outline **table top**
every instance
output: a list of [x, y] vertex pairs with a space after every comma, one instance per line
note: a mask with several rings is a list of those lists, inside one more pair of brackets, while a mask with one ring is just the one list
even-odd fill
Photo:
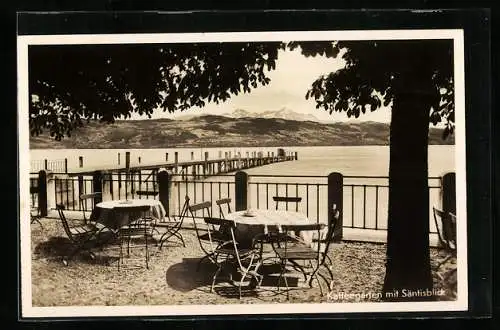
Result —
[[236, 224], [255, 225], [301, 225], [305, 225], [311, 223], [307, 216], [302, 213], [293, 211], [275, 210], [261, 210], [257, 209], [255, 210], [251, 210], [250, 212], [252, 216], [248, 215], [246, 210], [244, 211], [240, 211], [227, 214], [226, 217], [229, 220], [233, 220]]
[[96, 207], [106, 209], [112, 209], [116, 207], [122, 207], [120, 208], [126, 207], [149, 206], [156, 206], [154, 207], [162, 206], [161, 202], [157, 200], [153, 199], [149, 199], [143, 198], [145, 199], [138, 199], [118, 200], [114, 200], [102, 202], [96, 204]]

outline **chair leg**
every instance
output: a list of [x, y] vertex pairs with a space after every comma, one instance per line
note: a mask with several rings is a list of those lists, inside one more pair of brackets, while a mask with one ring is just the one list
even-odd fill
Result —
[[218, 267], [213, 276], [211, 287], [211, 291], [209, 292], [213, 292], [214, 290], [215, 284], [217, 277], [222, 270], [222, 264], [219, 264], [217, 265]]
[[120, 243], [120, 248], [118, 264], [118, 271], [120, 271], [120, 264], [122, 263], [123, 259], [123, 237], [121, 234], [119, 239]]
[[146, 258], [146, 269], [149, 269], [149, 259], [148, 242], [148, 238], [147, 229], [145, 226], [145, 234], [144, 232], [145, 236], [145, 242]]

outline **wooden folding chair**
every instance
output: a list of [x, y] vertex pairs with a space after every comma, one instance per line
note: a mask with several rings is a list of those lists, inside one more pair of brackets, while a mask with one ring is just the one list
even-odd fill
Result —
[[[242, 296], [241, 288], [247, 277], [256, 281], [256, 287], [260, 286], [263, 276], [257, 272], [260, 266], [259, 249], [253, 244], [249, 247], [243, 247], [236, 241], [234, 231], [236, 227], [234, 221], [225, 219], [205, 217], [204, 220], [207, 225], [209, 240], [214, 248], [211, 258], [217, 267], [212, 279], [211, 292], [213, 292], [218, 275], [230, 267], [229, 272], [230, 280], [235, 283], [232, 279], [232, 272], [237, 271], [240, 275], [240, 279], [238, 283], [239, 293], [240, 300]], [[215, 228], [221, 227], [228, 228], [230, 234], [226, 241], [212, 240], [213, 236], [217, 237], [218, 232]]]
[[69, 261], [77, 254], [83, 251], [88, 252], [91, 258], [95, 258], [94, 254], [91, 250], [108, 241], [109, 237], [105, 241], [103, 235], [107, 234], [111, 237], [115, 234], [106, 227], [99, 228], [92, 224], [87, 224], [75, 226], [70, 226], [68, 221], [64, 213], [65, 206], [59, 203], [56, 207], [62, 224], [67, 237], [73, 245], [73, 248], [68, 255], [63, 257], [63, 263], [66, 267]]
[[[456, 216], [451, 213], [446, 213], [439, 209], [433, 207], [433, 214], [438, 236], [440, 248], [446, 252], [446, 257], [438, 263], [435, 269], [436, 271], [452, 258], [456, 258]], [[447, 277], [457, 270], [455, 268], [454, 271], [448, 274]]]
[[199, 224], [197, 223], [196, 219], [203, 219], [206, 217], [211, 218], [211, 208], [212, 204], [210, 201], [206, 201], [189, 206], [189, 212], [191, 216], [196, 235], [200, 248], [205, 255], [198, 262], [197, 270], [199, 270], [201, 264], [204, 260], [208, 260], [212, 263], [216, 263], [214, 256], [214, 252], [218, 244], [227, 240], [227, 237], [223, 231], [219, 230], [221, 228], [215, 226], [214, 224], [208, 224], [204, 222]]
[[149, 252], [149, 240], [152, 240], [152, 236], [153, 224], [152, 226], [153, 219], [148, 216], [151, 207], [147, 205], [139, 205], [141, 206], [114, 207], [113, 210], [115, 216], [126, 215], [132, 219], [128, 224], [119, 228], [118, 232], [120, 240], [120, 255], [118, 265], [119, 270], [120, 266], [123, 261], [123, 245], [125, 240], [127, 243], [127, 256], [130, 256], [131, 241], [137, 239], [144, 239], [144, 244], [136, 245], [132, 247], [145, 247], [145, 264], [147, 269], [149, 269], [149, 261], [150, 257]]
[[190, 200], [189, 196], [185, 196], [185, 201], [178, 217], [172, 216], [173, 217], [167, 216], [167, 217], [156, 222], [154, 226], [157, 231], [159, 227], [166, 231], [161, 235], [159, 240], [160, 244], [159, 249], [163, 248], [163, 244], [171, 238], [174, 237], [181, 241], [184, 247], [186, 246], [184, 239], [180, 231], [184, 223], [184, 219], [188, 213], [188, 211]]
[[91, 211], [94, 207], [96, 201], [101, 201], [102, 199], [102, 193], [100, 192], [94, 192], [96, 193], [82, 194], [79, 197], [80, 208], [82, 211], [84, 219], [84, 223], [87, 223], [89, 219], [87, 217], [87, 213]]

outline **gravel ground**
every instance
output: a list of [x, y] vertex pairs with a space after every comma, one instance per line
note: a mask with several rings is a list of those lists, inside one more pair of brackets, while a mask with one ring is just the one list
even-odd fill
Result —
[[[312, 289], [305, 285], [300, 277], [290, 277], [289, 284], [292, 288], [288, 302], [282, 289], [279, 293], [276, 288], [276, 278], [271, 276], [263, 282], [261, 287], [254, 290], [244, 288], [244, 298], [239, 300], [237, 288], [227, 283], [222, 276], [214, 292], [210, 292], [211, 277], [214, 271], [214, 267], [206, 263], [196, 272], [197, 263], [202, 254], [193, 231], [188, 229], [182, 231], [187, 247], [174, 243], [164, 245], [162, 251], [153, 245], [149, 269], [144, 268], [143, 249], [132, 249], [131, 258], [126, 258], [123, 266], [119, 271], [116, 263], [118, 251], [115, 247], [96, 252], [96, 259], [92, 260], [85, 254], [77, 255], [66, 268], [60, 260], [69, 243], [58, 220], [54, 219], [42, 219], [43, 229], [38, 223], [32, 224], [32, 306], [156, 305], [217, 304], [234, 304], [279, 303], [381, 301], [377, 294], [382, 288], [385, 270], [385, 245], [369, 243], [347, 242], [335, 245], [331, 250], [331, 256], [334, 266], [333, 292], [323, 297], [316, 283]], [[442, 267], [440, 274], [434, 273], [435, 288], [444, 288], [445, 295], [438, 298], [447, 301], [456, 298], [456, 279], [451, 276], [448, 282], [439, 278], [456, 266], [453, 259], [449, 267]], [[431, 249], [432, 260], [435, 265], [440, 257], [437, 250]], [[338, 296], [340, 292], [349, 293], [361, 293], [364, 297], [355, 296]]]

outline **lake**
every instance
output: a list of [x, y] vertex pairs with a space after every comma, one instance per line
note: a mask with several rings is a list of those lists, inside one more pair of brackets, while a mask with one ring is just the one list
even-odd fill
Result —
[[[248, 170], [252, 174], [327, 175], [331, 172], [339, 172], [345, 175], [387, 175], [389, 166], [389, 146], [342, 146], [322, 147], [282, 147], [287, 151], [298, 152], [298, 161], [270, 165]], [[142, 164], [174, 163], [174, 152], [178, 152], [179, 161], [202, 160], [206, 151], [210, 159], [223, 158], [226, 151], [233, 156], [240, 152], [242, 157], [246, 157], [246, 153], [261, 152], [265, 155], [269, 152], [277, 153], [277, 147], [267, 147], [263, 148], [255, 147], [253, 148], [185, 148], [153, 149], [34, 149], [30, 150], [31, 161], [55, 160], [68, 159], [68, 170], [79, 168], [79, 156], [83, 157], [83, 168], [97, 168], [101, 166], [119, 166], [117, 161], [120, 157], [120, 166], [124, 167], [125, 161], [125, 152], [130, 152], [130, 166], [139, 165], [139, 156]], [[455, 171], [455, 145], [430, 145], [429, 150], [429, 176], [439, 176], [448, 171]]]
[[[250, 177], [248, 205], [253, 208], [274, 208], [273, 195], [286, 195], [303, 197], [298, 209], [310, 218], [325, 222], [327, 218], [327, 211], [324, 205], [327, 199], [326, 176], [332, 172], [339, 172], [346, 176], [387, 176], [389, 167], [389, 146], [336, 146], [334, 147], [285, 147], [285, 152], [298, 152], [298, 160], [273, 164], [246, 170]], [[242, 157], [253, 152], [277, 153], [277, 148], [211, 148], [141, 149], [68, 149], [29, 150], [32, 161], [54, 160], [67, 158], [69, 171], [78, 168], [80, 155], [84, 160], [84, 168], [95, 168], [101, 166], [118, 166], [118, 157], [123, 168], [126, 151], [130, 152], [131, 165], [138, 165], [141, 157], [141, 164], [164, 163], [168, 157], [168, 162], [173, 162], [174, 152], [178, 152], [180, 162], [203, 159], [205, 151], [209, 153], [209, 159], [223, 158], [226, 153], [233, 155], [240, 153]], [[388, 179], [344, 178], [343, 226], [385, 229], [387, 225]], [[234, 211], [234, 181], [232, 176], [217, 176], [206, 179], [201, 183], [187, 185], [182, 182], [176, 182], [172, 189], [170, 210], [180, 210], [184, 195], [190, 196], [193, 203], [229, 196], [233, 199]], [[455, 170], [455, 147], [451, 145], [430, 145], [429, 150], [429, 177], [437, 177]], [[431, 188], [429, 193], [430, 205], [440, 207], [441, 203], [439, 179], [432, 179], [428, 181]], [[429, 211], [431, 231], [435, 229], [431, 208]], [[115, 193], [120, 190], [115, 179], [112, 189]], [[299, 178], [305, 176], [320, 176], [317, 178]], [[104, 189], [105, 199], [112, 197], [106, 196], [108, 189]], [[278, 175], [291, 176], [296, 177], [275, 177]]]

